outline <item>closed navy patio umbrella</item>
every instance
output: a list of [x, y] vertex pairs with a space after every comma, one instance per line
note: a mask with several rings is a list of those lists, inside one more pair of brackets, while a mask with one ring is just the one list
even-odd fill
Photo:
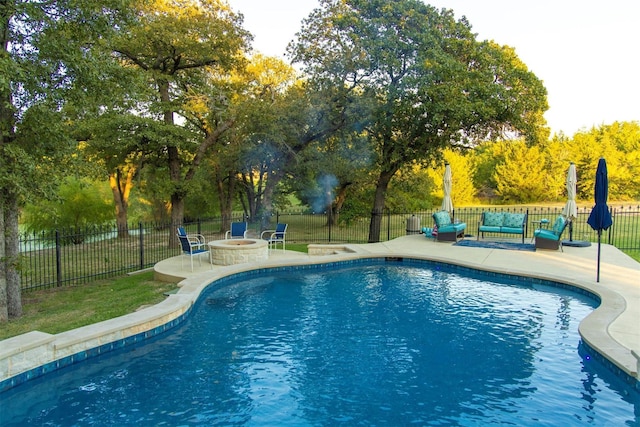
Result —
[[601, 235], [603, 230], [607, 230], [612, 224], [611, 214], [607, 205], [608, 193], [608, 178], [606, 162], [604, 158], [600, 158], [598, 164], [596, 174], [594, 190], [595, 204], [591, 212], [587, 222], [598, 234], [597, 270], [597, 282], [599, 282], [600, 274], [600, 253]]

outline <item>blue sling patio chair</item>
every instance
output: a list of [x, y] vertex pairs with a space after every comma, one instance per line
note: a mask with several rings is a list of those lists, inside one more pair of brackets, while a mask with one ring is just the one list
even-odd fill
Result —
[[[187, 256], [190, 258], [191, 266], [191, 270], [193, 273], [193, 257], [204, 254], [208, 254], [208, 250], [202, 236], [198, 235], [194, 235], [190, 236], [179, 232], [177, 235], [180, 241], [183, 255], [181, 258], [181, 268], [185, 267], [184, 266], [184, 257]], [[202, 264], [201, 256], [199, 257], [200, 266]], [[192, 237], [194, 236], [199, 236], [201, 237]], [[184, 228], [182, 231], [184, 232]]]
[[238, 239], [247, 238], [248, 226], [247, 222], [232, 222], [230, 230], [226, 231], [225, 235], [225, 239]]
[[284, 251], [286, 248], [286, 233], [288, 224], [282, 223], [278, 223], [275, 230], [266, 230], [262, 232], [260, 238], [266, 240], [269, 246], [269, 251], [272, 245], [274, 246], [278, 244], [278, 243], [282, 244], [282, 250]]
[[184, 227], [177, 227], [177, 235], [187, 237], [191, 243], [194, 248], [202, 248], [206, 247], [206, 242], [204, 236], [200, 234], [189, 234], [185, 231]]

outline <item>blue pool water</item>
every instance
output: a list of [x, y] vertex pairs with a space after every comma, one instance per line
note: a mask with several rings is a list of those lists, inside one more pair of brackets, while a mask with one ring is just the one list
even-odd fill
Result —
[[47, 375], [0, 394], [0, 425], [84, 426], [89, 425], [188, 425], [315, 426], [338, 425], [549, 425], [638, 426], [640, 418], [640, 394], [593, 359], [580, 343], [578, 324], [598, 303], [583, 295], [551, 287], [502, 283], [424, 267], [378, 264], [352, 268], [266, 273], [263, 277], [246, 279], [208, 290], [202, 295], [188, 320], [174, 330], [143, 345], [118, 350]]

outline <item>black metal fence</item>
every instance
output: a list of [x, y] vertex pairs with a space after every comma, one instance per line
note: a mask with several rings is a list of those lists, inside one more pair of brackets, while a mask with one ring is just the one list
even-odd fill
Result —
[[[177, 229], [169, 224], [139, 223], [121, 231], [114, 227], [93, 227], [80, 230], [61, 230], [32, 234], [23, 234], [20, 238], [21, 259], [20, 267], [23, 290], [79, 285], [93, 281], [121, 275], [153, 266], [157, 262], [180, 254], [180, 249], [169, 245], [169, 233], [175, 233]], [[325, 214], [316, 214], [305, 212], [282, 212], [264, 220], [249, 225], [251, 237], [258, 237], [263, 229], [275, 228], [277, 222], [288, 223], [287, 243], [366, 243], [369, 238], [369, 217], [338, 221], [338, 225], [331, 224]], [[613, 226], [603, 234], [601, 242], [611, 244], [640, 260], [640, 206], [612, 207]], [[531, 238], [535, 222], [548, 218], [551, 223], [561, 213], [562, 208], [539, 207], [511, 208], [506, 207], [482, 208], [471, 207], [455, 209], [454, 218], [467, 223], [467, 233], [476, 236], [480, 217], [484, 210], [528, 213], [526, 236]], [[382, 214], [379, 241], [390, 240], [415, 231], [416, 224], [423, 226], [432, 226], [431, 211], [408, 213], [394, 213], [387, 211]], [[209, 241], [225, 238], [221, 218], [215, 218], [183, 224], [189, 233], [203, 234]], [[571, 236], [565, 234], [563, 238], [576, 240], [597, 241], [597, 234], [586, 223], [591, 209], [579, 209], [578, 218], [573, 223]], [[239, 216], [233, 221], [242, 221], [243, 217]]]

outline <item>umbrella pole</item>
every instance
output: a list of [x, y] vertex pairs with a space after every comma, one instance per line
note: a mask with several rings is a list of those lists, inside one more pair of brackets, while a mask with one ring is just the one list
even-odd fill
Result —
[[571, 219], [569, 223], [569, 233], [570, 239], [568, 240], [573, 241], [572, 237], [573, 227], [573, 220]]
[[597, 282], [599, 282], [600, 276], [600, 260], [601, 240], [601, 230], [598, 230], [598, 242], [597, 261]]

